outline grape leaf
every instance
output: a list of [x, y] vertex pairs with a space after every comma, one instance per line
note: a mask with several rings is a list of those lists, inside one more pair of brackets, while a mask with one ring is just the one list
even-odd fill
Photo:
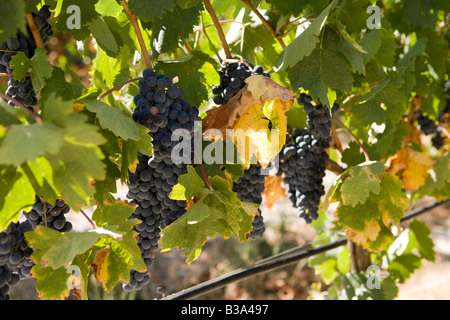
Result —
[[188, 200], [195, 196], [204, 186], [202, 178], [197, 174], [195, 170], [192, 166], [188, 165], [187, 168], [187, 173], [180, 176], [177, 184], [173, 188], [170, 194], [169, 198], [176, 200]]
[[[203, 4], [200, 3], [187, 9], [182, 9], [176, 5], [172, 6], [170, 11], [166, 10], [161, 15], [157, 15], [153, 20], [152, 35], [152, 46], [157, 54], [173, 52], [178, 46], [179, 39], [187, 38], [192, 31], [194, 26], [199, 24], [200, 14], [203, 8]], [[164, 0], [166, 5], [173, 3], [172, 0]], [[153, 7], [151, 11], [155, 11]]]
[[404, 184], [406, 190], [414, 190], [425, 184], [425, 182], [428, 176], [428, 170], [433, 166], [433, 161], [427, 153], [414, 150], [407, 148], [403, 148], [398, 151], [396, 155], [390, 159], [390, 163], [387, 170], [399, 176]]
[[110, 28], [103, 19], [99, 16], [91, 22], [86, 22], [91, 32], [99, 46], [109, 55], [115, 57], [119, 52], [119, 47], [117, 42]]
[[0, 33], [0, 44], [8, 41], [10, 37], [16, 37], [18, 27], [21, 31], [26, 31], [26, 19], [25, 4], [24, 0], [18, 0], [13, 2], [6, 0], [2, 0], [0, 3], [1, 7], [8, 9], [8, 14], [5, 14], [0, 23], [0, 30], [3, 30]]
[[289, 71], [288, 76], [291, 82], [293, 88], [305, 88], [313, 98], [319, 98], [322, 104], [330, 106], [333, 102], [328, 100], [328, 89], [337, 89], [343, 91], [348, 91], [352, 89], [353, 77], [350, 71], [347, 61], [340, 57], [337, 53], [338, 46], [340, 42], [336, 42], [336, 32], [330, 28], [326, 28], [324, 36], [320, 46], [312, 51], [309, 55], [300, 61], [293, 67]]
[[356, 141], [351, 141], [348, 146], [344, 151], [342, 155], [342, 162], [346, 163], [351, 166], [355, 166], [365, 161], [365, 157], [359, 145]]
[[[82, 91], [85, 87], [75, 72], [68, 68], [66, 74], [64, 70], [58, 67], [53, 67], [53, 71], [51, 77], [47, 80], [46, 85], [42, 88], [41, 92], [41, 96], [40, 103], [53, 93], [64, 100], [71, 100], [81, 97]], [[71, 80], [68, 81], [66, 80], [66, 76]]]
[[[248, 85], [243, 88], [239, 93], [229, 100], [227, 104], [215, 109], [208, 110], [202, 122], [202, 128], [205, 138], [212, 138], [209, 129], [219, 130], [221, 133], [221, 139], [225, 139], [227, 142], [232, 141], [237, 145], [240, 156], [239, 162], [247, 165], [250, 161], [252, 155], [255, 155], [262, 166], [266, 167], [271, 160], [278, 154], [284, 144], [285, 136], [287, 125], [286, 112], [293, 106], [295, 95], [287, 88], [283, 87], [266, 77], [258, 75], [253, 75], [246, 79]], [[279, 141], [272, 141], [272, 131], [268, 129], [271, 122], [274, 129], [278, 129], [279, 136], [273, 135]], [[232, 133], [227, 129], [234, 129]], [[251, 143], [246, 143], [248, 139]]]
[[179, 80], [175, 85], [182, 88], [185, 94], [183, 99], [188, 101], [195, 106], [200, 106], [203, 102], [203, 101], [208, 99], [209, 92], [205, 84], [205, 76], [202, 70], [203, 65], [207, 63], [217, 69], [218, 67], [217, 63], [207, 55], [197, 50], [193, 50], [191, 55], [177, 59], [161, 61], [154, 67], [156, 71], [173, 78], [177, 76]]
[[18, 220], [21, 210], [32, 206], [35, 201], [35, 192], [26, 175], [19, 167], [19, 169], [9, 166], [0, 165], [0, 230], [7, 228], [12, 221], [16, 222]]
[[17, 166], [26, 161], [34, 161], [37, 157], [49, 154], [56, 154], [62, 146], [64, 139], [59, 130], [59, 128], [51, 124], [32, 124], [28, 126], [18, 125], [10, 126], [4, 138], [0, 142], [0, 164], [12, 165]]
[[[241, 203], [236, 194], [232, 190], [232, 183], [218, 176], [208, 177], [213, 189], [203, 188], [199, 188], [199, 182], [194, 183], [198, 186], [194, 195], [197, 199], [194, 205], [190, 207], [188, 211], [175, 221], [162, 230], [162, 237], [160, 243], [163, 251], [171, 250], [173, 248], [182, 248], [185, 250], [186, 260], [189, 263], [195, 260], [201, 252], [201, 249], [208, 237], [214, 238], [218, 234], [225, 238], [229, 238], [233, 233], [241, 242], [246, 240], [246, 236], [251, 229], [252, 214], [256, 211], [256, 205], [252, 204], [245, 204]], [[190, 183], [195, 172], [191, 167], [190, 173], [185, 174], [186, 178], [192, 177], [188, 179], [180, 179], [178, 184], [185, 183]], [[183, 187], [188, 188], [189, 184]], [[202, 179], [199, 177], [194, 180]]]
[[379, 176], [385, 173], [384, 163], [380, 162], [364, 162], [347, 170], [345, 174], [345, 179], [341, 187], [341, 196], [344, 205], [355, 206], [359, 203], [363, 204], [370, 195], [371, 192], [377, 194], [380, 192], [380, 180]]
[[98, 100], [82, 100], [82, 102], [86, 107], [86, 109], [90, 111], [95, 113], [101, 127], [109, 130], [113, 132], [116, 136], [126, 140], [130, 139], [135, 140], [139, 140], [140, 136], [138, 130], [139, 125], [129, 117], [125, 115], [122, 111], [103, 102]]
[[52, 229], [41, 226], [37, 226], [32, 232], [26, 232], [25, 236], [27, 243], [29, 246], [42, 252], [43, 254], [39, 256], [39, 261], [35, 260], [32, 253], [32, 260], [39, 263], [43, 268], [47, 266], [56, 269], [68, 265], [70, 265], [75, 256], [88, 250], [97, 242], [99, 235], [91, 232], [59, 232]]
[[166, 11], [170, 11], [174, 10], [175, 4], [173, 0], [130, 0], [129, 5], [130, 9], [134, 11], [135, 15], [140, 19], [146, 21], [152, 21], [161, 17]]
[[417, 191], [418, 195], [429, 195], [441, 200], [447, 199], [450, 195], [450, 152], [447, 152], [444, 156], [435, 163], [432, 169], [428, 171], [428, 176], [425, 181], [424, 185]]
[[284, 49], [274, 63], [275, 71], [282, 70], [286, 70], [293, 67], [305, 57], [310, 55], [316, 47], [320, 40], [319, 36], [322, 29], [327, 20], [328, 16], [337, 3], [337, 1], [335, 0], [329, 4], [309, 26]]
[[381, 251], [393, 235], [389, 228], [392, 223], [398, 223], [403, 215], [408, 202], [408, 199], [403, 189], [403, 185], [399, 178], [393, 174], [388, 172], [383, 177], [379, 177], [379, 193], [370, 192], [364, 203], [357, 203], [354, 207], [344, 204], [341, 193], [343, 182], [338, 182], [333, 185], [332, 191], [327, 195], [331, 197], [330, 202], [340, 202], [336, 210], [335, 214], [338, 224], [347, 229], [347, 237], [356, 243], [371, 251]]
[[283, 179], [282, 177], [274, 176], [267, 176], [265, 180], [265, 189], [262, 195], [264, 195], [264, 204], [269, 208], [270, 208], [277, 202], [282, 199], [286, 198], [286, 191], [284, 186], [283, 185]]
[[15, 55], [11, 62], [11, 66], [14, 70], [14, 78], [19, 81], [23, 80], [27, 73], [31, 67], [30, 77], [33, 85], [33, 89], [37, 92], [41, 91], [41, 87], [45, 84], [45, 79], [47, 79], [51, 76], [52, 72], [52, 67], [50, 63], [46, 54], [46, 50], [41, 48], [37, 48], [35, 53], [31, 59], [27, 58], [25, 54], [22, 51]]

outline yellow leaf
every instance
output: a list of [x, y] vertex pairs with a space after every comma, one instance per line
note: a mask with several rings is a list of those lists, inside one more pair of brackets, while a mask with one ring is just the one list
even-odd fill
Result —
[[283, 179], [282, 177], [274, 176], [267, 176], [265, 180], [265, 191], [261, 194], [266, 196], [264, 202], [267, 207], [270, 208], [279, 200], [285, 198], [286, 198], [286, 193], [285, 189], [283, 185]]
[[428, 176], [428, 170], [432, 168], [433, 164], [433, 161], [428, 154], [410, 149], [404, 148], [397, 152], [397, 153], [394, 157], [390, 159], [387, 170], [397, 175], [403, 181], [406, 190], [414, 190], [425, 184], [425, 181]]
[[103, 248], [98, 254], [95, 260], [92, 264], [94, 274], [96, 279], [100, 282], [104, 284], [106, 283], [108, 278], [107, 263], [107, 257], [108, 259], [110, 249], [108, 248]]
[[216, 132], [209, 129], [220, 130], [223, 139], [231, 139], [235, 144], [240, 155], [238, 160], [245, 165], [249, 165], [253, 154], [262, 166], [266, 167], [280, 151], [285, 142], [287, 123], [286, 113], [292, 106], [296, 96], [287, 88], [283, 87], [266, 77], [258, 75], [253, 75], [246, 79], [247, 85], [224, 105], [206, 112], [207, 116], [203, 119], [202, 126], [205, 138], [217, 138]]
[[355, 231], [351, 229], [348, 229], [347, 234], [348, 238], [354, 242], [360, 245], [362, 245], [366, 244], [368, 240], [372, 241], [376, 240], [381, 228], [377, 221], [366, 221], [366, 223], [363, 231]]

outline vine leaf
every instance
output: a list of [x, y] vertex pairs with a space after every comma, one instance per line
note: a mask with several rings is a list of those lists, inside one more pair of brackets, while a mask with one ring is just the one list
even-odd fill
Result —
[[429, 170], [428, 175], [423, 186], [418, 189], [418, 194], [429, 195], [433, 196], [437, 199], [442, 200], [447, 199], [450, 192], [450, 154], [448, 151], [447, 154], [436, 162], [433, 167], [433, 168]]
[[[26, 237], [27, 243], [30, 247], [39, 249], [42, 253], [39, 258], [39, 265], [43, 267], [51, 267], [54, 269], [70, 265], [70, 264], [75, 256], [84, 252], [91, 248], [96, 243], [98, 238], [98, 234], [87, 232], [78, 233], [72, 232], [59, 232], [52, 229], [41, 226], [37, 226], [33, 232], [27, 232]], [[32, 257], [33, 261], [37, 262], [33, 256]]]
[[432, 168], [433, 164], [433, 161], [428, 154], [407, 148], [400, 149], [395, 156], [390, 159], [390, 162], [387, 170], [399, 176], [405, 186], [405, 190], [415, 190], [425, 184], [426, 180], [429, 175], [428, 170]]
[[[253, 75], [246, 79], [247, 85], [226, 104], [218, 108], [206, 111], [207, 116], [203, 119], [202, 128], [205, 138], [212, 138], [209, 129], [219, 130], [224, 138], [225, 136], [227, 141], [233, 141], [236, 145], [238, 149], [240, 163], [247, 165], [255, 154], [261, 166], [266, 167], [269, 163], [281, 150], [285, 142], [287, 126], [287, 121], [286, 112], [292, 107], [296, 95], [291, 92], [288, 88], [283, 87], [266, 77], [258, 75]], [[278, 136], [274, 135], [277, 141], [272, 141], [270, 125], [272, 129], [278, 129]], [[229, 135], [228, 129], [234, 129], [231, 138]], [[238, 138], [245, 136], [245, 144], [243, 139]]]
[[33, 89], [37, 92], [41, 91], [41, 87], [45, 84], [45, 79], [49, 79], [52, 74], [52, 67], [50, 63], [46, 54], [46, 50], [41, 48], [37, 48], [35, 53], [31, 59], [27, 58], [23, 52], [20, 52], [14, 56], [14, 57], [11, 61], [11, 68], [14, 69], [14, 78], [20, 81], [24, 79], [29, 69], [31, 69], [30, 74], [31, 80], [33, 85]]
[[276, 71], [281, 70], [286, 70], [294, 66], [306, 56], [309, 56], [316, 47], [320, 40], [319, 36], [321, 31], [327, 20], [328, 16], [333, 8], [337, 5], [337, 1], [335, 0], [328, 5], [310, 25], [283, 50], [275, 62], [274, 65]]
[[196, 172], [192, 167], [188, 166], [188, 173], [179, 177], [179, 186], [175, 185], [176, 195], [184, 194], [178, 190], [188, 190], [191, 186], [190, 182], [196, 179], [194, 191], [180, 198], [186, 198], [191, 196], [195, 196], [196, 200], [186, 213], [161, 231], [162, 237], [160, 242], [162, 251], [166, 251], [176, 248], [182, 248], [185, 250], [186, 260], [189, 263], [195, 260], [201, 252], [201, 248], [205, 243], [208, 237], [214, 238], [218, 234], [225, 238], [229, 238], [233, 234], [242, 242], [246, 240], [248, 234], [252, 228], [251, 222], [256, 211], [256, 205], [241, 202], [237, 197], [236, 193], [232, 191], [232, 182], [218, 176], [209, 177], [212, 186], [212, 190], [208, 188], [200, 188], [201, 177], [194, 178]]
[[[382, 163], [366, 163], [373, 168], [363, 170], [357, 169], [358, 175], [353, 178], [347, 176], [347, 171], [336, 179], [335, 183], [330, 189], [327, 195], [327, 201], [323, 204], [322, 208], [330, 203], [339, 202], [335, 212], [338, 224], [347, 229], [347, 237], [356, 243], [371, 251], [377, 251], [382, 250], [389, 240], [393, 236], [390, 228], [392, 224], [399, 223], [401, 218], [408, 203], [408, 199], [405, 193], [403, 184], [397, 176], [389, 172], [385, 172]], [[365, 186], [359, 189], [369, 189], [378, 193], [364, 191], [362, 198], [350, 198], [350, 205], [344, 202], [344, 194], [349, 197], [351, 191], [356, 192], [355, 183], [358, 179], [362, 179]], [[346, 189], [342, 190], [347, 179], [355, 179], [347, 185]], [[367, 177], [360, 178], [364, 175], [378, 176], [373, 180]]]
[[130, 139], [134, 140], [138, 140], [141, 138], [139, 134], [139, 125], [129, 117], [125, 115], [122, 111], [107, 104], [101, 101], [97, 100], [83, 100], [82, 102], [88, 111], [95, 113], [101, 127], [109, 130], [113, 132], [116, 136], [126, 140]]
[[384, 163], [380, 162], [365, 162], [347, 170], [344, 181], [341, 188], [341, 193], [343, 204], [354, 207], [359, 203], [363, 204], [370, 195], [371, 192], [377, 194], [379, 193], [381, 180], [380, 180], [379, 176], [385, 173]]
[[30, 258], [36, 263], [31, 270], [33, 276], [37, 278], [37, 290], [42, 298], [60, 299], [68, 296], [71, 287], [66, 283], [70, 277], [71, 266], [79, 268], [77, 283], [81, 285], [81, 297], [86, 298], [87, 281], [90, 272], [89, 268], [92, 264], [94, 276], [102, 283], [105, 290], [110, 291], [119, 282], [128, 282], [131, 269], [145, 272], [146, 266], [142, 259], [140, 251], [135, 239], [136, 233], [132, 228], [141, 221], [137, 219], [128, 219], [135, 209], [126, 203], [118, 201], [111, 204], [100, 206], [94, 211], [93, 219], [100, 228], [83, 232], [60, 232], [41, 226], [36, 227], [34, 231], [26, 232], [25, 235], [28, 245], [35, 250]]

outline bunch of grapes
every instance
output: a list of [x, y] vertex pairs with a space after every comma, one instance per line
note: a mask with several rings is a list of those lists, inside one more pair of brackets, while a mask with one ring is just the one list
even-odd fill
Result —
[[419, 110], [418, 113], [417, 118], [418, 128], [423, 134], [428, 135], [433, 135], [433, 136], [431, 140], [433, 146], [437, 149], [439, 149], [443, 147], [444, 143], [444, 137], [442, 134], [442, 128], [433, 120], [432, 120], [429, 116], [423, 115], [421, 110]]
[[[307, 120], [308, 128], [301, 129], [297, 128], [293, 129], [292, 133], [287, 136], [286, 143], [280, 155], [280, 169], [277, 175], [283, 175], [283, 180], [287, 185], [286, 191], [287, 195], [294, 207], [296, 207], [298, 215], [308, 223], [318, 218], [318, 209], [320, 202], [320, 197], [324, 195], [323, 178], [325, 175], [326, 163], [328, 156], [325, 149], [329, 148], [330, 143], [332, 139], [330, 134], [331, 130], [331, 116], [330, 111], [327, 106], [321, 105], [313, 105], [311, 97], [303, 93], [298, 97], [298, 103], [304, 106], [307, 116]], [[332, 114], [338, 111], [339, 106], [336, 102], [332, 108]]]
[[67, 214], [71, 209], [62, 199], [58, 199], [54, 205], [47, 202], [43, 202], [37, 195], [35, 202], [32, 208], [29, 212], [24, 212], [24, 216], [31, 224], [33, 228], [38, 225], [44, 226], [60, 232], [67, 232], [72, 230], [72, 223], [66, 220], [65, 214]]
[[[244, 170], [244, 175], [240, 177], [233, 185], [233, 191], [237, 193], [237, 196], [241, 201], [253, 203], [261, 205], [262, 201], [262, 193], [265, 189], [265, 176], [260, 173], [262, 168], [260, 164], [252, 164], [249, 168]], [[256, 239], [261, 238], [265, 230], [265, 224], [263, 218], [261, 214], [261, 211], [258, 207], [258, 216], [257, 214], [252, 222], [253, 227], [249, 237], [252, 239]]]
[[162, 229], [174, 221], [186, 212], [187, 201], [173, 200], [168, 197], [174, 185], [178, 183], [179, 176], [187, 172], [187, 165], [192, 158], [192, 153], [186, 156], [183, 162], [179, 163], [180, 157], [174, 149], [186, 139], [189, 143], [193, 143], [194, 123], [198, 118], [199, 110], [183, 99], [184, 93], [182, 89], [173, 85], [172, 78], [159, 74], [155, 74], [151, 68], [143, 71], [143, 77], [139, 82], [140, 93], [134, 97], [135, 109], [132, 115], [135, 121], [149, 128], [149, 133], [153, 139], [153, 150], [154, 154], [150, 157], [138, 153], [138, 164], [135, 172], [129, 172], [128, 192], [127, 197], [137, 206], [131, 217], [143, 221], [134, 228], [138, 233], [138, 243], [144, 261], [147, 267], [147, 272], [140, 272], [132, 270], [130, 274], [130, 282], [124, 286], [124, 290], [141, 289], [149, 280], [148, 270], [151, 266], [159, 246], [160, 233]]
[[[13, 71], [9, 63], [18, 52], [24, 52], [27, 57], [32, 58], [37, 47], [33, 36], [28, 25], [26, 34], [20, 31], [17, 33], [16, 37], [12, 37], [6, 42], [0, 45], [0, 73], [6, 73], [11, 74]], [[14, 76], [9, 76], [8, 87], [6, 93], [6, 95], [27, 106], [32, 106], [37, 105], [37, 98], [31, 82], [31, 78], [26, 78], [21, 81], [14, 80]], [[52, 16], [48, 6], [43, 6], [37, 14], [32, 13], [35, 23], [38, 28], [44, 45], [48, 43], [50, 37], [53, 33], [52, 24], [47, 20]]]
[[33, 226], [27, 221], [22, 222], [11, 223], [6, 230], [0, 233], [0, 300], [9, 300], [10, 296], [9, 295], [10, 287], [18, 283], [20, 279], [27, 277], [29, 274], [32, 266], [32, 262], [29, 258], [33, 250], [27, 246], [24, 235], [25, 232], [33, 230]]
[[271, 77], [268, 73], [264, 72], [263, 68], [259, 66], [254, 67], [251, 63], [239, 62], [232, 62], [226, 64], [219, 69], [220, 82], [219, 84], [212, 86], [212, 92], [215, 96], [213, 100], [215, 104], [220, 105], [226, 104], [228, 100], [237, 94], [245, 85], [245, 79], [249, 77], [253, 74], [264, 75], [262, 76]]

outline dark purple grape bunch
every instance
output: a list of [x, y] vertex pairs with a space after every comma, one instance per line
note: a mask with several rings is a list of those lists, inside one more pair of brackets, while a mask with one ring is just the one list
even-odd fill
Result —
[[[186, 212], [187, 201], [172, 200], [169, 196], [174, 186], [178, 183], [178, 177], [187, 172], [187, 163], [191, 163], [193, 153], [187, 156], [191, 158], [181, 164], [174, 160], [177, 156], [172, 154], [175, 147], [185, 139], [190, 140], [193, 144], [194, 124], [198, 120], [199, 110], [183, 99], [184, 93], [182, 89], [174, 85], [172, 78], [161, 74], [157, 74], [151, 69], [145, 69], [139, 83], [140, 92], [134, 97], [133, 101], [136, 106], [133, 113], [133, 120], [149, 128], [149, 133], [153, 140], [153, 155], [149, 157], [139, 153], [137, 166], [135, 172], [129, 172], [129, 177], [127, 198], [137, 205], [131, 217], [142, 221], [134, 227], [138, 235], [138, 244], [143, 260], [147, 267], [147, 272], [130, 271], [130, 282], [122, 286], [125, 291], [139, 290], [150, 281], [149, 271], [159, 247], [160, 233], [162, 229], [177, 219]], [[181, 141], [177, 138], [172, 141], [173, 135], [181, 132]]]
[[[22, 52], [29, 58], [33, 57], [37, 48], [34, 38], [28, 25], [26, 34], [20, 31], [17, 33], [16, 37], [12, 37], [6, 42], [0, 45], [0, 73], [5, 73], [12, 74], [13, 72], [10, 63], [13, 58], [18, 52]], [[6, 94], [9, 97], [29, 107], [37, 105], [38, 100], [30, 78], [26, 78], [21, 81], [14, 80], [14, 76], [9, 76], [8, 87]], [[51, 35], [53, 34], [52, 24], [47, 20], [52, 16], [48, 6], [43, 6], [37, 14], [32, 13], [35, 23], [38, 28], [44, 45], [48, 43]], [[13, 105], [12, 101], [7, 103]]]
[[47, 202], [43, 202], [37, 195], [35, 202], [29, 212], [24, 212], [24, 216], [31, 224], [33, 228], [39, 225], [41, 226], [45, 226], [54, 230], [62, 232], [67, 232], [72, 230], [72, 223], [66, 219], [65, 215], [70, 212], [71, 208], [61, 199], [58, 199], [54, 205]]
[[417, 128], [425, 135], [432, 135], [431, 141], [433, 146], [437, 149], [439, 149], [443, 147], [445, 143], [445, 138], [442, 132], [442, 128], [438, 124], [428, 116], [423, 114], [420, 109], [417, 113]]
[[230, 62], [221, 67], [218, 72], [220, 77], [220, 83], [212, 86], [212, 92], [215, 96], [213, 99], [214, 103], [218, 105], [222, 105], [227, 103], [229, 99], [236, 95], [246, 84], [245, 80], [253, 74], [262, 75], [270, 78], [270, 75], [264, 71], [262, 67], [258, 65], [254, 67], [253, 64], [244, 62]]
[[199, 112], [198, 108], [191, 106], [189, 102], [183, 99], [184, 93], [182, 89], [174, 85], [172, 78], [161, 74], [155, 74], [152, 69], [146, 69], [143, 73], [143, 78], [139, 80], [140, 93], [133, 98], [136, 107], [133, 113], [133, 119], [137, 122], [149, 128], [150, 134], [153, 138], [153, 144], [154, 152], [163, 156], [169, 156], [173, 147], [180, 141], [172, 141], [172, 133], [178, 129], [185, 129], [187, 134], [190, 135], [194, 133], [194, 124], [198, 118]]
[[298, 215], [305, 220], [306, 223], [310, 223], [318, 218], [318, 211], [320, 203], [320, 199], [325, 193], [323, 184], [328, 156], [326, 150], [330, 145], [332, 139], [331, 134], [331, 118], [340, 108], [339, 103], [334, 103], [330, 113], [329, 107], [320, 104], [314, 105], [311, 97], [302, 92], [298, 99], [299, 105], [303, 105], [307, 116], [308, 128], [294, 128], [291, 133], [287, 134], [285, 145], [279, 155], [279, 170], [277, 175], [283, 176], [283, 180], [286, 184], [286, 193], [292, 204], [297, 210]]
[[29, 276], [32, 264], [30, 257], [33, 251], [26, 243], [24, 233], [33, 230], [32, 225], [27, 221], [22, 222], [11, 223], [6, 230], [0, 232], [0, 300], [10, 300], [10, 296], [9, 294], [11, 286], [16, 285], [20, 280]]
[[[265, 177], [267, 176], [261, 174], [262, 168], [260, 164], [251, 164], [249, 168], [244, 170], [244, 174], [233, 184], [233, 191], [237, 193], [237, 197], [243, 202], [248, 202], [257, 204], [261, 206], [262, 200], [262, 193], [265, 189]], [[265, 230], [265, 225], [263, 217], [259, 208], [258, 213], [252, 222], [253, 227], [248, 238], [255, 239], [261, 238]]]

